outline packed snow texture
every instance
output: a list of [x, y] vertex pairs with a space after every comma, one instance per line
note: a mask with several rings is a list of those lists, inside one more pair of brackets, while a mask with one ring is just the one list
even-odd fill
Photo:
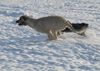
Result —
[[[100, 0], [0, 0], [0, 71], [100, 71]], [[89, 24], [89, 27], [86, 32], [86, 37], [81, 36], [74, 33], [65, 33], [60, 36], [59, 36], [58, 40], [48, 41], [47, 40], [48, 38], [46, 34], [42, 34], [27, 26], [19, 26], [14, 22], [21, 16], [23, 15], [27, 15], [30, 16], [34, 18], [38, 18], [46, 16], [57, 15], [64, 17], [66, 20], [70, 20], [72, 22], [79, 23], [84, 22]]]

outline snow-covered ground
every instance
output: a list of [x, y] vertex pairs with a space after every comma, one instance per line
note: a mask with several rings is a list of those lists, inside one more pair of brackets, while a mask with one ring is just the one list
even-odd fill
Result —
[[[100, 0], [0, 0], [0, 71], [100, 71]], [[70, 20], [72, 22], [85, 22], [89, 24], [89, 27], [86, 33], [87, 37], [83, 37], [78, 35], [74, 33], [64, 33], [64, 34], [60, 36], [58, 40], [50, 41], [45, 41], [47, 40], [47, 36], [45, 34], [39, 33], [27, 26], [25, 27], [19, 27], [15, 22], [21, 15], [25, 15], [23, 14], [27, 15], [37, 18], [50, 15], [56, 15], [63, 16], [66, 20]]]

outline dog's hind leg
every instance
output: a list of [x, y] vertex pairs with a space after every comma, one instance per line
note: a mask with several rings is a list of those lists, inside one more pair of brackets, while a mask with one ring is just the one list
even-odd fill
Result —
[[57, 40], [58, 32], [54, 30], [52, 32], [55, 40], [56, 38]]
[[61, 30], [59, 31], [57, 31], [57, 36], [61, 36], [59, 35], [63, 34], [63, 31]]
[[49, 40], [56, 40], [57, 38], [57, 33], [53, 31], [50, 30], [48, 33], [48, 36]]

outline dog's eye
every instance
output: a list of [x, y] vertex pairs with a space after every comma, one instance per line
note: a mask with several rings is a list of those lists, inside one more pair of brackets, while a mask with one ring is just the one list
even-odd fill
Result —
[[24, 21], [24, 19], [22, 18], [20, 18], [20, 21]]
[[24, 16], [23, 18], [22, 16], [23, 20], [24, 20], [28, 19]]

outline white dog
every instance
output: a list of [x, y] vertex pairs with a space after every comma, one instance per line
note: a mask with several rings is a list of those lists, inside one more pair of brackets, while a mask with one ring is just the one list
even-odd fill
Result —
[[53, 16], [43, 17], [38, 19], [34, 19], [27, 16], [21, 16], [19, 20], [16, 21], [16, 23], [18, 23], [20, 25], [26, 25], [30, 26], [30, 27], [35, 29], [35, 30], [39, 32], [46, 33], [48, 36], [49, 40], [53, 40], [57, 39], [58, 35], [60, 35], [61, 30], [63, 30], [68, 27], [68, 28], [74, 32], [75, 32], [75, 31], [70, 22], [65, 20], [63, 17], [57, 16]]

